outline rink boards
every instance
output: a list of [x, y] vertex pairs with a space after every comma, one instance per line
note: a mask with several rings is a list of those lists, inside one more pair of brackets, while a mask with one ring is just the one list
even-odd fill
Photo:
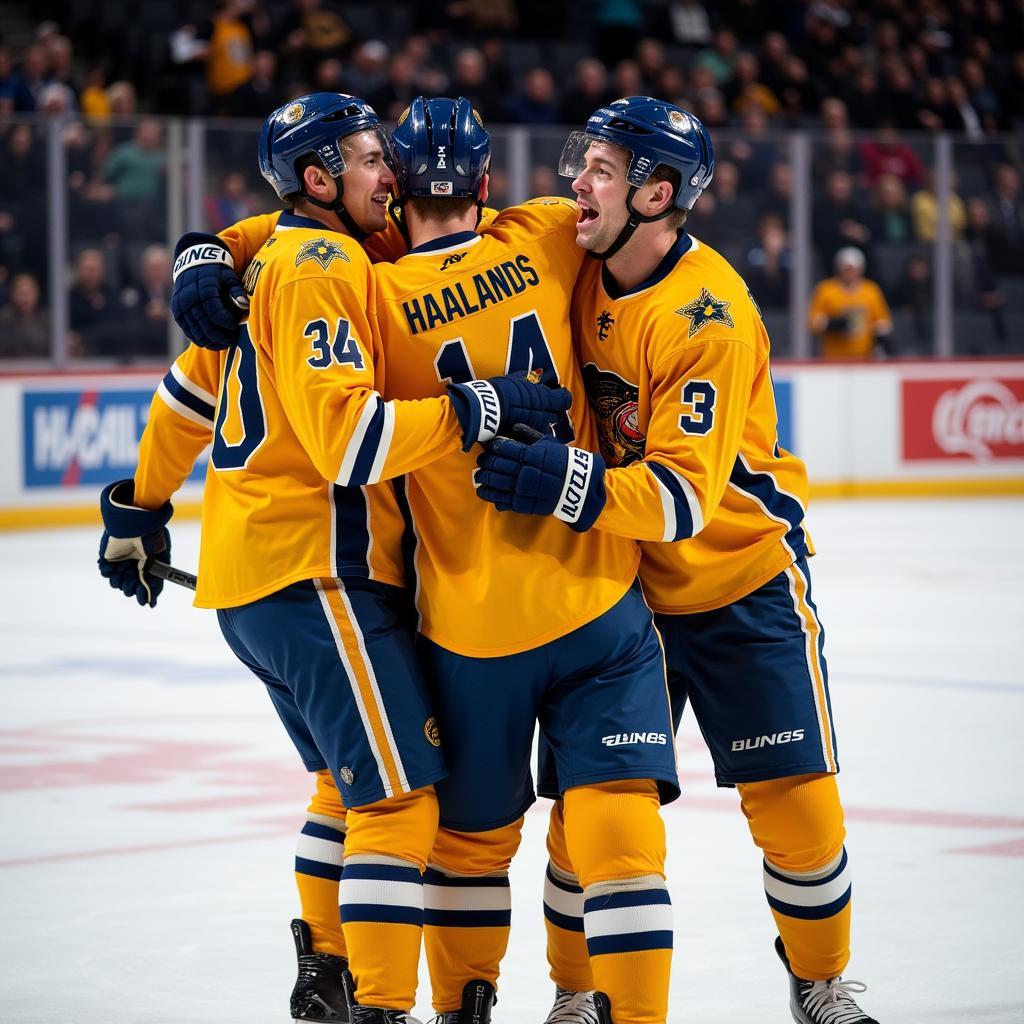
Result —
[[[941, 360], [850, 364], [780, 361], [773, 368], [781, 445], [799, 454], [808, 464], [814, 496], [956, 495], [1024, 493], [1024, 360]], [[0, 429], [9, 442], [0, 450], [0, 529], [96, 521], [96, 495], [105, 482], [131, 475], [150, 400], [162, 372], [106, 371], [99, 373], [0, 375]], [[206, 466], [204, 457], [176, 500], [179, 516], [196, 513]]]

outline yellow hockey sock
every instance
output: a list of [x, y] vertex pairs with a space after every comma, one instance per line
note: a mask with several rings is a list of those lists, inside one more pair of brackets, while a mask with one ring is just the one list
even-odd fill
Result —
[[302, 919], [309, 925], [315, 951], [345, 957], [347, 955], [339, 911], [339, 889], [344, 853], [346, 813], [330, 771], [316, 772], [316, 788], [307, 811], [307, 819], [296, 842], [295, 877], [300, 899]]
[[464, 984], [474, 979], [486, 981], [497, 988], [500, 964], [507, 948], [511, 919], [511, 896], [508, 878], [509, 865], [519, 845], [523, 818], [501, 828], [485, 832], [467, 833], [440, 828], [424, 880], [425, 922], [425, 945], [432, 987], [434, 1010], [439, 1013], [460, 1009]]
[[552, 979], [560, 988], [575, 992], [590, 991], [595, 987], [584, 930], [584, 896], [578, 877], [573, 870], [565, 842], [564, 819], [564, 801], [557, 800], [552, 803], [547, 840], [549, 862], [546, 872], [544, 891], [544, 910], [547, 939], [547, 955]]
[[361, 1005], [408, 1011], [415, 1003], [423, 921], [423, 872], [437, 830], [438, 808], [433, 786], [349, 810], [345, 860], [340, 886], [341, 916], [348, 948], [349, 963], [356, 987], [356, 999]]
[[665, 831], [660, 814], [657, 784], [651, 780], [627, 780], [574, 788], [566, 791], [564, 812], [567, 849], [584, 891], [584, 925], [595, 988], [610, 997], [615, 1024], [666, 1024], [673, 937], [671, 902], [664, 879]]
[[793, 974], [807, 980], [822, 980], [840, 976], [850, 958], [851, 876], [844, 844], [845, 830], [835, 775], [807, 775], [738, 785], [741, 803], [756, 845], [764, 852], [764, 882], [766, 897], [784, 943]]

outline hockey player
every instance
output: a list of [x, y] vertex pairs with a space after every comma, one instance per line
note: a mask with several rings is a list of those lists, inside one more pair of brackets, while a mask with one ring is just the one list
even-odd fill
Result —
[[[559, 172], [572, 178], [579, 205], [577, 242], [595, 258], [585, 261], [574, 296], [573, 325], [590, 403], [598, 417], [600, 454], [580, 453], [550, 437], [497, 440], [480, 460], [478, 495], [503, 509], [575, 519], [576, 525], [644, 541], [641, 580], [664, 642], [676, 726], [688, 698], [712, 754], [719, 785], [737, 786], [753, 839], [764, 854], [764, 892], [780, 932], [775, 947], [789, 974], [791, 1013], [801, 1024], [874, 1024], [851, 998], [862, 986], [839, 977], [849, 961], [850, 883], [821, 625], [813, 602], [807, 558], [814, 552], [803, 522], [808, 487], [804, 465], [778, 445], [767, 333], [743, 280], [722, 257], [684, 231], [686, 214], [711, 181], [715, 159], [704, 125], [682, 108], [647, 97], [630, 97], [600, 109], [565, 144]], [[574, 851], [565, 848], [556, 813], [549, 844], [561, 884], [549, 889], [549, 937], [556, 962], [578, 965], [570, 989], [592, 986], [578, 947], [579, 896], [565, 882]], [[565, 494], [575, 485], [576, 496], [567, 517]], [[557, 770], [550, 764], [540, 776], [549, 786]]]
[[[538, 718], [553, 750], [565, 796], [566, 835], [588, 901], [585, 918], [596, 985], [609, 997], [619, 1024], [654, 1024], [665, 1021], [671, 948], [670, 906], [664, 879], [664, 834], [657, 803], [677, 793], [660, 650], [641, 597], [632, 586], [638, 554], [632, 542], [614, 535], [566, 530], [562, 524], [506, 518], [473, 498], [472, 456], [455, 453], [410, 475], [407, 496], [416, 533], [417, 600], [423, 644], [451, 773], [439, 794], [442, 824], [428, 879], [428, 951], [436, 1006], [446, 1024], [470, 1020], [459, 1012], [463, 984], [478, 979], [493, 985], [506, 941], [510, 910], [506, 873], [533, 790], [529, 765], [533, 729]], [[507, 210], [478, 234], [479, 205], [486, 200], [487, 136], [466, 100], [418, 100], [400, 120], [393, 138], [400, 165], [403, 218], [414, 248], [393, 266], [377, 266], [378, 313], [388, 364], [388, 394], [399, 400], [438, 393], [447, 381], [470, 380], [485, 367], [530, 371], [532, 376], [582, 389], [569, 331], [568, 301], [582, 255], [575, 245], [576, 204], [554, 198]], [[593, 439], [591, 419], [584, 403], [558, 431]], [[621, 734], [624, 708], [631, 733]]]
[[[98, 564], [112, 585], [144, 604], [155, 604], [161, 588], [146, 559], [169, 552], [170, 499], [203, 448], [213, 441], [204, 495], [197, 606], [217, 609], [221, 630], [235, 655], [262, 680], [308, 771], [330, 774], [349, 813], [340, 900], [354, 985], [353, 1023], [405, 1023], [414, 1004], [423, 915], [423, 875], [438, 823], [435, 783], [446, 775], [437, 730], [411, 639], [401, 548], [402, 515], [391, 485], [366, 488], [473, 445], [524, 415], [545, 430], [568, 405], [569, 393], [508, 377], [461, 382], [423, 401], [384, 401], [385, 367], [373, 316], [375, 290], [369, 261], [356, 239], [384, 227], [393, 178], [389, 141], [372, 109], [356, 97], [313, 93], [276, 110], [264, 123], [259, 150], [261, 171], [288, 208], [245, 276], [251, 315], [229, 348], [217, 353], [192, 346], [175, 362], [154, 396], [134, 478], [107, 486], [100, 500], [105, 527]], [[186, 238], [178, 266], [225, 260], [224, 247]], [[311, 938], [307, 929], [296, 927], [299, 948]], [[334, 1010], [320, 1019], [348, 1019], [344, 1010]]]

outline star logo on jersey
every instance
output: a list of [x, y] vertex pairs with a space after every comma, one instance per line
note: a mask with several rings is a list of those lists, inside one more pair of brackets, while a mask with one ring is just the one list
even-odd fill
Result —
[[688, 337], [692, 337], [709, 323], [719, 323], [731, 328], [734, 327], [734, 322], [728, 311], [732, 302], [717, 299], [704, 287], [698, 297], [676, 311], [677, 314], [689, 319]]
[[616, 322], [608, 310], [602, 310], [596, 321], [598, 329], [597, 335], [599, 341], [603, 342], [607, 340], [611, 326]]
[[351, 262], [350, 258], [345, 252], [340, 244], [322, 237], [303, 243], [295, 259], [295, 267], [310, 260], [314, 260], [326, 271], [334, 260], [339, 258], [348, 263]]

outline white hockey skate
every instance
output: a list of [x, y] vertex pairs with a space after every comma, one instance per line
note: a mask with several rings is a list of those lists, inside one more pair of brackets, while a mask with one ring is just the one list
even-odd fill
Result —
[[554, 1004], [544, 1024], [598, 1024], [598, 1019], [593, 997], [593, 991], [574, 992], [556, 986], [556, 995]]

